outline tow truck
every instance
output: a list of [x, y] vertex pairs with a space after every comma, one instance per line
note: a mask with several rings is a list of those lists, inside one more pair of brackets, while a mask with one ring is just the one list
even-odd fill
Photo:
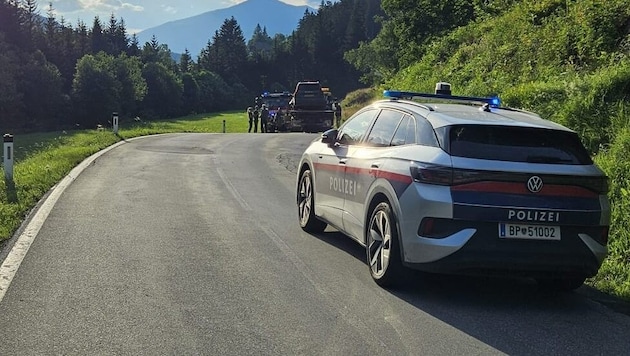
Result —
[[[286, 107], [278, 106], [270, 106], [274, 111], [269, 120], [268, 127], [272, 133], [275, 129], [280, 132], [284, 131], [301, 132], [322, 132], [332, 128], [334, 123], [334, 112], [331, 106], [332, 103], [330, 99], [332, 97], [328, 88], [322, 87], [319, 81], [302, 81], [297, 83], [293, 94], [288, 94], [289, 99]], [[287, 98], [286, 93], [282, 98]]]

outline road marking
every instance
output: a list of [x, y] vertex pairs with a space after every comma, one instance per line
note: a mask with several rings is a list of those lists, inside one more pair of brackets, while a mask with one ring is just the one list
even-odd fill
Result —
[[121, 141], [98, 152], [87, 158], [73, 169], [61, 181], [51, 188], [50, 193], [43, 202], [17, 239], [13, 247], [0, 267], [0, 301], [1, 303], [12, 281], [29, 249], [58, 199], [68, 186], [75, 180], [78, 175], [103, 154], [114, 148], [127, 142]]
[[227, 189], [232, 195], [242, 208], [247, 211], [251, 211], [252, 209], [246, 201], [238, 191], [227, 177], [222, 168], [220, 167], [222, 163], [217, 157], [213, 157], [214, 164], [216, 168], [217, 173], [227, 188]]

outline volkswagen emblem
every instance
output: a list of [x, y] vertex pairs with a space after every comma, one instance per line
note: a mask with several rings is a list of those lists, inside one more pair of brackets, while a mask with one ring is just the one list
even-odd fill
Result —
[[527, 182], [527, 187], [529, 191], [533, 193], [537, 193], [540, 192], [543, 186], [543, 182], [541, 178], [538, 176], [532, 176]]

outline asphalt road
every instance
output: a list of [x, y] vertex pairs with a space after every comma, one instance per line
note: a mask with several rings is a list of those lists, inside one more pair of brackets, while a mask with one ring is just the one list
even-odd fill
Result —
[[316, 134], [286, 134], [175, 134], [132, 140], [105, 153], [88, 166], [61, 195], [35, 239], [0, 304], [0, 355], [189, 355], [193, 354], [216, 355], [494, 355], [621, 355], [630, 353], [630, 317], [613, 311], [580, 292], [561, 295], [540, 294], [528, 281], [460, 278], [416, 275], [406, 288], [388, 291], [372, 283], [361, 247], [332, 229], [316, 237], [299, 229], [295, 204], [295, 166], [302, 151]]

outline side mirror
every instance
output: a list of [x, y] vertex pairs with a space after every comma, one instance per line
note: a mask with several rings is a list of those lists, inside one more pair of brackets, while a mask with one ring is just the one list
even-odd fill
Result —
[[322, 133], [321, 139], [322, 143], [324, 143], [330, 146], [334, 145], [337, 141], [338, 130], [336, 129], [331, 129]]

